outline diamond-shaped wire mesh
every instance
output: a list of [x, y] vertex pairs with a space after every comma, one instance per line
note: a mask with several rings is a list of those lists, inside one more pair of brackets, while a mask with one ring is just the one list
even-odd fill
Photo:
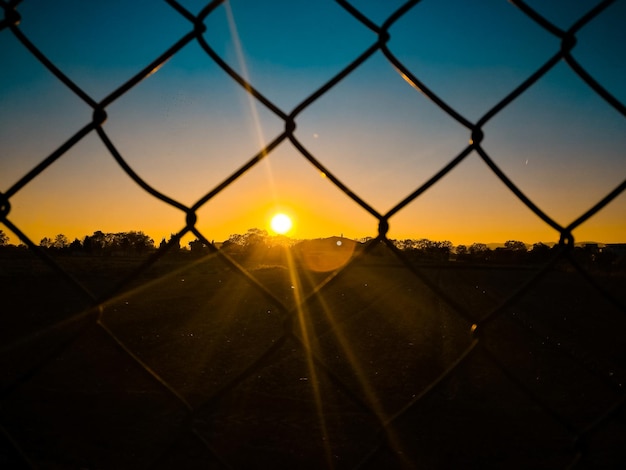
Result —
[[[487, 123], [530, 90], [558, 64], [563, 63], [613, 110], [626, 117], [626, 107], [573, 58], [579, 32], [615, 3], [604, 0], [564, 31], [520, 0], [507, 6], [536, 24], [557, 42], [549, 58], [476, 120], [470, 120], [421, 82], [419, 70], [412, 69], [395, 55], [391, 40], [396, 23], [419, 16], [419, 1], [408, 1], [382, 20], [373, 20], [346, 0], [336, 2], [372, 39], [334, 77], [311, 94], [300, 96], [294, 109], [284, 109], [266, 96], [216, 52], [205, 31], [223, 1], [210, 2], [195, 15], [176, 0], [165, 1], [174, 19], [185, 22], [186, 32], [98, 101], [38, 49], [20, 27], [20, 1], [0, 1], [4, 16], [0, 23], [0, 41], [15, 40], [50, 72], [56, 82], [88, 108], [93, 115], [63, 145], [27, 170], [0, 197], [0, 220], [33, 254], [26, 262], [3, 258], [2, 335], [1, 465], [6, 468], [222, 468], [346, 468], [567, 467], [624, 466], [626, 352], [621, 332], [626, 323], [623, 272], [598, 278], [577, 254], [572, 232], [625, 192], [626, 181], [610, 189], [592, 208], [565, 227], [539, 208], [481, 146], [488, 132]], [[147, 182], [106, 130], [110, 108], [194, 41], [209, 61], [279, 122], [283, 129], [244, 164], [230, 168], [229, 176], [186, 205]], [[379, 212], [300, 142], [294, 130], [309, 108], [337, 88], [345, 78], [357, 73], [371, 57], [385, 58], [397, 70], [399, 80], [404, 80], [467, 131], [468, 145], [386, 213]], [[236, 191], [245, 175], [283, 146], [290, 146], [373, 219], [372, 240], [330, 275], [298, 271], [286, 254], [291, 270], [254, 269], [215, 246], [197, 224], [197, 213], [231, 186]], [[14, 198], [82, 142], [97, 137], [125, 174], [143, 191], [180, 215], [182, 230], [137, 265], [116, 259], [116, 280], [99, 261], [74, 269], [87, 261], [56, 258], [38, 246], [11, 216]], [[516, 198], [561, 237], [548, 262], [522, 269], [416, 261], [387, 236], [392, 218], [440, 182], [471, 155], [479, 157]], [[176, 243], [190, 234], [202, 241], [211, 252], [184, 264], [169, 256]], [[170, 310], [172, 284], [176, 283], [176, 311]]]

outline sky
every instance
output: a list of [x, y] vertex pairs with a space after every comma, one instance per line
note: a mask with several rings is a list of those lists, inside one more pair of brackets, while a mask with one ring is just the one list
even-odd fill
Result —
[[[377, 236], [379, 220], [332, 184], [332, 174], [371, 208], [384, 215], [459, 155], [467, 146], [472, 133], [405, 80], [379, 50], [296, 116], [295, 138], [330, 174], [325, 174], [311, 164], [288, 139], [281, 142], [267, 156], [199, 208], [197, 227], [208, 240], [220, 241], [254, 227], [268, 229], [272, 214], [282, 210], [293, 218], [292, 238]], [[193, 39], [151, 75], [109, 104], [103, 130], [130, 167], [152, 188], [188, 207], [209, 193], [285, 131], [285, 121], [234, 81]], [[626, 179], [626, 118], [600, 98], [562, 60], [523, 94], [484, 124], [482, 148], [502, 171], [537, 206], [560, 225], [569, 225]], [[390, 27], [388, 49], [409, 71], [466, 120], [475, 123], [559, 50], [560, 42], [507, 1], [422, 0]], [[204, 40], [221, 58], [287, 116], [376, 42], [378, 36], [332, 0], [231, 0], [213, 9], [205, 19]], [[191, 30], [194, 25], [165, 1], [25, 0], [18, 5], [20, 32], [96, 103], [106, 98]], [[9, 220], [34, 242], [63, 233], [71, 240], [100, 230], [107, 232], [142, 230], [158, 242], [185, 227], [185, 213], [145, 193], [121, 168], [93, 130], [30, 182], [11, 194]], [[490, 243], [512, 240], [557, 242], [560, 234], [525, 207], [474, 151], [441, 180], [389, 218], [389, 237]], [[9, 192], [20, 179], [91, 121], [93, 109], [54, 76], [6, 28], [0, 31], [0, 192]], [[617, 1], [579, 31], [572, 55], [614, 97], [626, 104], [626, 1]], [[599, 213], [573, 231], [576, 241], [626, 242], [626, 194], [622, 193]], [[560, 29], [568, 29], [598, 1], [527, 2]], [[351, 4], [379, 27], [404, 3], [400, 1], [354, 0]], [[208, 2], [180, 0], [179, 4], [195, 16]], [[0, 224], [14, 244], [20, 241]]]

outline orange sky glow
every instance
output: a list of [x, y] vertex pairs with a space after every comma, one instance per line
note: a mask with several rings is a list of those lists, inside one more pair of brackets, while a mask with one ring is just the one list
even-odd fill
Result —
[[[227, 75], [194, 40], [156, 70], [107, 106], [103, 130], [130, 167], [152, 188], [190, 208], [284, 132], [286, 122]], [[403, 79], [379, 50], [356, 69], [297, 113], [294, 136], [307, 152], [371, 208], [383, 216], [460, 154], [469, 144], [471, 132]], [[531, 87], [484, 124], [482, 149], [528, 198], [559, 225], [566, 227], [623, 182], [626, 175], [626, 120], [561, 61]], [[506, 3], [468, 23], [460, 23], [443, 37], [437, 24], [452, 21], [435, 2], [409, 14], [392, 27], [389, 47], [405, 66], [469, 122], [476, 122], [559, 49], [555, 39]], [[94, 130], [10, 197], [11, 210], [6, 218], [34, 242], [63, 233], [72, 241], [99, 230], [106, 232], [143, 231], [158, 243], [185, 228], [185, 212], [148, 195], [120, 168]], [[358, 57], [377, 38], [335, 4], [319, 11], [333, 37], [324, 43], [306, 14], [286, 25], [282, 16], [268, 16], [290, 31], [294, 42], [277, 49], [283, 29], [259, 26], [255, 11], [233, 4], [220, 6], [207, 20], [205, 38], [228, 65], [286, 115]], [[311, 164], [287, 138], [263, 159], [197, 209], [197, 227], [208, 240], [220, 241], [254, 227], [269, 230], [273, 214], [284, 211], [294, 222], [289, 237], [303, 239], [343, 235], [355, 239], [378, 236], [378, 220], [334, 185], [329, 177]], [[391, 217], [388, 238], [448, 240], [454, 244], [559, 241], [559, 233], [534, 214], [493, 173], [474, 150], [447, 175]], [[0, 81], [0, 191], [5, 192], [91, 120], [93, 110], [49, 72], [6, 30], [0, 35], [1, 63], [12, 63]], [[24, 3], [20, 29], [95, 101], [103, 99], [189, 30], [189, 24], [164, 4], [153, 12], [161, 29], [142, 31], [141, 47], [125, 47], [132, 28], [113, 39], [107, 29], [84, 44], [75, 39], [90, 32], [69, 16], [50, 30], [45, 9]], [[580, 31], [574, 55], [619, 101], [626, 99], [623, 50], [604, 58], [596, 52], [623, 32], [616, 18], [625, 11], [623, 4], [596, 24]], [[576, 242], [626, 243], [626, 195], [622, 192], [605, 208], [573, 231]], [[492, 24], [495, 14], [506, 28], [489, 32], [479, 24]], [[393, 9], [380, 4], [370, 13], [386, 19]], [[132, 21], [132, 17], [116, 18], [114, 8], [107, 22]], [[13, 232], [0, 225], [14, 244], [21, 242]], [[479, 58], [470, 51], [485, 50]]]

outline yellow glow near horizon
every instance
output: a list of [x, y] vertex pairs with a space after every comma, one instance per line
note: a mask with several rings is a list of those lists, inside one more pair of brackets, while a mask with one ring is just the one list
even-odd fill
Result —
[[281, 235], [285, 234], [290, 231], [293, 225], [291, 218], [287, 215], [283, 213], [278, 213], [273, 216], [271, 220], [270, 225], [273, 231]]

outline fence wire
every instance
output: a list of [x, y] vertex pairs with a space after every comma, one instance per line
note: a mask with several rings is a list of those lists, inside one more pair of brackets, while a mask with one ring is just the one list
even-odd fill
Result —
[[[0, 426], [3, 435], [0, 462], [7, 467], [58, 468], [247, 468], [253, 466], [313, 468], [444, 468], [460, 466], [497, 467], [615, 467], [626, 464], [626, 430], [623, 381], [626, 377], [622, 331], [624, 324], [623, 277], [599, 278], [576, 256], [573, 232], [624, 192], [626, 179], [568, 226], [561, 225], [527, 196], [482, 147], [487, 123], [526, 92], [561, 61], [610, 107], [626, 118], [626, 107], [574, 59], [578, 32], [605, 12], [614, 1], [602, 1], [564, 31], [522, 1], [512, 0], [511, 6], [561, 42], [550, 58], [474, 123], [435, 93], [395, 55], [390, 43], [396, 23], [420, 2], [409, 0], [379, 25], [345, 0], [335, 2], [372, 34], [372, 42], [339, 73], [291, 110], [283, 110], [220, 57], [205, 36], [207, 20], [224, 2], [214, 0], [195, 15], [175, 0], [166, 0], [174, 15], [188, 20], [188, 32], [103, 100], [95, 100], [39, 50], [20, 28], [20, 0], [0, 1], [4, 16], [0, 23], [0, 43], [11, 35], [61, 83], [94, 112], [90, 121], [0, 195], [0, 220], [37, 258], [30, 266], [53, 273], [46, 278], [59, 292], [49, 299], [27, 289], [21, 293], [23, 305], [6, 293], [15, 286], [5, 277], [2, 320], [10, 332], [12, 317], [28, 310], [27, 304], [39, 300], [54, 311], [56, 295], [76, 300], [67, 318], [6, 338], [2, 350], [3, 375]], [[193, 41], [241, 88], [284, 123], [285, 130], [190, 207], [162, 193], [129, 164], [106, 131], [107, 109]], [[347, 264], [326, 277], [286, 279], [300, 293], [293, 301], [272, 287], [272, 280], [215, 246], [197, 226], [197, 212], [280, 147], [289, 144], [349, 198], [377, 220], [373, 241]], [[384, 56], [404, 80], [467, 130], [469, 145], [387, 213], [377, 211], [308, 150], [295, 134], [299, 116], [375, 54]], [[96, 134], [122, 170], [145, 192], [182, 213], [183, 227], [170, 241], [135, 266], [124, 266], [124, 277], [96, 290], [89, 275], [42, 250], [11, 217], [12, 199], [85, 137]], [[415, 262], [387, 236], [391, 219], [446, 176], [470, 155], [478, 155], [510, 192], [542, 221], [561, 235], [550, 260], [534, 270], [511, 270], [511, 282], [503, 281], [497, 270]], [[175, 245], [190, 234], [202, 241], [211, 252], [174, 272], [194, 285], [181, 294], [181, 311], [208, 282], [232, 282], [233, 295], [250, 300], [248, 310], [269, 318], [262, 330], [242, 316], [229, 331], [212, 317], [230, 313], [233, 299], [205, 306], [203, 345], [212, 344], [211, 354], [183, 346], [168, 330], [181, 331], [184, 314], [164, 316], [158, 310], [161, 271]], [[363, 282], [364, 271], [387, 288], [387, 296], [372, 298], [348, 289]], [[397, 345], [399, 329], [427, 347], [416, 354]], [[368, 338], [352, 352], [347, 346], [354, 323]], [[400, 364], [392, 373], [376, 353], [382, 350]], [[478, 284], [495, 286], [487, 296], [469, 291]], [[345, 304], [324, 304], [340, 292]], [[414, 293], [408, 299], [397, 297], [400, 288]], [[398, 271], [392, 282], [385, 279], [388, 268]], [[572, 327], [560, 318], [568, 315], [579, 324]], [[377, 266], [380, 250], [389, 253]], [[342, 317], [337, 311], [359, 313]], [[216, 338], [229, 338], [220, 347]], [[185, 340], [197, 333], [188, 329]]]

